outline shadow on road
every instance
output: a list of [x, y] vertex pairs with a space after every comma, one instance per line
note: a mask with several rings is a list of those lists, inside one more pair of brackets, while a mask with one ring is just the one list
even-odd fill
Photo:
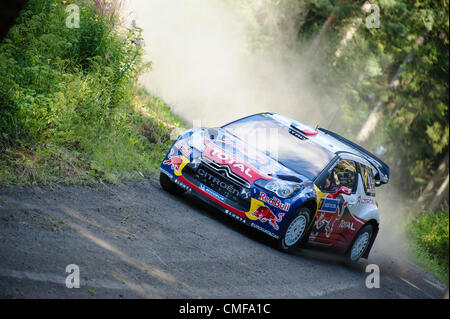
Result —
[[[204, 216], [206, 216], [225, 226], [254, 241], [272, 248], [278, 251], [275, 240], [259, 231], [241, 223], [217, 209], [197, 199], [195, 196], [186, 193], [180, 196], [170, 195], [174, 200], [182, 201], [186, 205]], [[329, 249], [320, 247], [315, 247], [308, 245], [298, 249], [290, 254], [284, 253], [284, 254], [297, 257], [295, 258], [312, 260], [326, 264], [338, 265], [355, 271], [364, 273], [367, 262], [362, 259], [357, 263], [352, 263], [348, 261], [346, 257]]]

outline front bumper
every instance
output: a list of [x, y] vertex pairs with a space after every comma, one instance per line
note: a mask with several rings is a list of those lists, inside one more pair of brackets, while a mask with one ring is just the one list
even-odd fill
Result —
[[217, 196], [218, 194], [213, 191], [200, 187], [198, 181], [194, 183], [185, 178], [184, 175], [177, 176], [161, 167], [160, 171], [168, 176], [174, 183], [190, 192], [194, 196], [211, 206], [232, 217], [236, 220], [251, 227], [255, 228], [278, 240], [280, 236], [278, 232], [272, 231], [263, 225], [262, 226], [257, 218], [251, 218], [251, 213], [260, 207], [264, 206], [264, 203], [252, 197], [249, 200], [250, 206], [247, 211], [239, 209], [227, 203], [227, 199], [223, 200], [224, 198]]

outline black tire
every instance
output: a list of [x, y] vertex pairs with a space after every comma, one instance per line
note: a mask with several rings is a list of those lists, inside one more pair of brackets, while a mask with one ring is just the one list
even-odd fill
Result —
[[[298, 247], [305, 242], [305, 240], [309, 234], [310, 224], [311, 218], [311, 214], [310, 210], [306, 207], [302, 207], [301, 209], [294, 214], [286, 225], [284, 230], [278, 241], [278, 249], [284, 252], [292, 252]], [[303, 231], [300, 235], [296, 240], [291, 239], [292, 243], [286, 243], [291, 240], [289, 240], [289, 234], [287, 239], [286, 236], [290, 226], [292, 225], [294, 221], [298, 219], [298, 218], [302, 219], [303, 217], [305, 222]]]
[[161, 172], [160, 175], [160, 184], [163, 189], [168, 192], [174, 195], [180, 195], [186, 191], [186, 190], [177, 185], [171, 181], [169, 177], [165, 174]]
[[[358, 233], [355, 236], [353, 240], [351, 245], [349, 247], [347, 253], [347, 257], [350, 262], [354, 262], [356, 263], [364, 254], [370, 245], [374, 233], [373, 226], [370, 224], [366, 224], [366, 225], [362, 227]], [[366, 239], [360, 239], [365, 241], [366, 242], [364, 247], [359, 247], [361, 248], [356, 247], [359, 238], [363, 236], [368, 236]], [[354, 249], [357, 250], [354, 254], [352, 253]]]

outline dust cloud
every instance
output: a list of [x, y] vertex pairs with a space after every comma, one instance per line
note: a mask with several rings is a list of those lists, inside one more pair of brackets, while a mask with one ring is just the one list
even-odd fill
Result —
[[[318, 124], [325, 126], [330, 123], [321, 116], [321, 110], [326, 109], [332, 113], [336, 107], [332, 105], [326, 105], [321, 98], [322, 94], [308, 80], [308, 69], [315, 66], [285, 47], [295, 45], [297, 34], [284, 24], [284, 29], [271, 30], [275, 37], [274, 44], [267, 50], [254, 50], [248, 46], [252, 36], [251, 19], [247, 18], [228, 1], [205, 0], [129, 0], [128, 6], [135, 18], [138, 25], [143, 28], [148, 60], [153, 61], [153, 69], [142, 77], [141, 81], [150, 93], [161, 98], [172, 107], [173, 112], [185, 119], [189, 127], [192, 121], [201, 121], [202, 126], [219, 126], [246, 115], [267, 111], [278, 112], [314, 126]], [[270, 1], [254, 1], [249, 10], [258, 10], [258, 14], [270, 10], [266, 16], [276, 15], [277, 6]]]

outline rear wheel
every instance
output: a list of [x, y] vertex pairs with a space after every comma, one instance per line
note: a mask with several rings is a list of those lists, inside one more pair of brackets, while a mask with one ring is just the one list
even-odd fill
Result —
[[307, 235], [307, 231], [309, 227], [310, 219], [311, 214], [308, 208], [304, 207], [292, 216], [290, 221], [286, 226], [284, 231], [278, 242], [278, 246], [281, 251], [287, 252], [291, 252], [301, 244], [304, 240]]
[[186, 190], [177, 185], [173, 182], [170, 179], [167, 175], [161, 172], [160, 175], [160, 184], [163, 189], [168, 192], [175, 195], [179, 195], [185, 192]]
[[359, 231], [354, 240], [347, 253], [348, 257], [351, 262], [357, 262], [364, 254], [368, 248], [372, 239], [373, 233], [373, 225], [367, 224]]

